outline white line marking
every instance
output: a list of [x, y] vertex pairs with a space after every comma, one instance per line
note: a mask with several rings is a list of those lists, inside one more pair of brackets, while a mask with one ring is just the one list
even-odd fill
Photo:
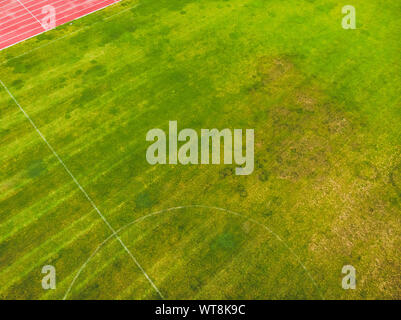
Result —
[[21, 0], [17, 0], [20, 5], [24, 7], [31, 15], [41, 26], [42, 28], [46, 30], [46, 28], [44, 28], [42, 24], [32, 13], [28, 8], [26, 8], [24, 4], [19, 1]]
[[[232, 215], [238, 216], [251, 222], [265, 229], [271, 234], [287, 248], [292, 256], [296, 259], [298, 263], [304, 270], [312, 282], [318, 293], [323, 300], [325, 299], [318, 286], [316, 282], [311, 275], [299, 257], [287, 244], [284, 240], [268, 227], [265, 225], [252, 218], [250, 218], [242, 214], [226, 209], [218, 207], [214, 207], [202, 205], [190, 205], [184, 206], [174, 207], [154, 212], [146, 215], [142, 217], [138, 218], [122, 227], [115, 232], [118, 234], [133, 224], [144, 220], [152, 216], [155, 216], [166, 212], [184, 209], [193, 208], [198, 208], [215, 210], [224, 212], [228, 213]], [[113, 235], [111, 235], [102, 242], [89, 257], [85, 262], [80, 268], [74, 277], [63, 298], [65, 301], [74, 284], [83, 270], [100, 249], [102, 247], [111, 239]]]
[[139, 3], [133, 6], [120, 11], [114, 14], [104, 18], [103, 20], [106, 21], [116, 16], [126, 12], [135, 8], [141, 5], [141, 3]]
[[156, 286], [142, 267], [134, 256], [126, 246], [118, 235], [114, 229], [100, 211], [97, 207], [93, 201], [62, 160], [57, 153], [44, 136], [30, 117], [21, 106], [2, 81], [0, 79], [0, 83], [18, 107], [34, 128], [38, 134], [61, 164], [84, 195], [101, 218], [107, 226], [112, 232], [111, 236], [115, 236], [125, 250], [130, 256], [137, 266], [142, 272], [154, 289], [160, 296], [163, 300], [164, 297]]
[[[26, 15], [30, 15], [25, 13], [21, 15], [17, 12], [20, 11], [25, 11], [23, 7], [23, 9], [14, 12], [13, 11], [14, 17], [16, 16], [17, 17], [11, 20], [11, 21], [16, 20], [19, 20], [17, 19], [23, 17]], [[7, 20], [3, 21], [5, 22], [0, 22], [0, 26], [6, 25], [5, 26], [5, 27], [0, 28], [0, 32], [3, 29], [8, 28], [16, 24], [17, 23], [9, 24], [7, 23], [11, 22]], [[61, 0], [60, 1], [56, 1], [56, 2], [52, 4], [53, 6], [59, 2], [63, 1]], [[45, 3], [40, 4], [43, 5], [46, 3], [46, 0], [41, 0]], [[38, 7], [40, 8], [38, 8], [34, 10], [39, 10], [43, 7]], [[25, 19], [20, 21], [21, 22], [28, 20], [29, 19]], [[36, 5], [38, 4], [33, 4]]]
[[[56, 6], [57, 14], [57, 19], [58, 21], [63, 20], [71, 16], [78, 15], [78, 18], [73, 19], [63, 23], [60, 25], [64, 24], [69, 23], [73, 21], [86, 15], [88, 15], [94, 13], [99, 10], [101, 10], [107, 7], [115, 4], [115, 2], [110, 4], [109, 4], [92, 11], [86, 14], [80, 16], [80, 12], [89, 10], [94, 7], [97, 7], [100, 3], [96, 5], [90, 6], [87, 7], [78, 11], [74, 11], [73, 12], [71, 8], [66, 9], [68, 10], [60, 11]], [[34, 21], [33, 23], [27, 24], [23, 24], [21, 23], [30, 19], [21, 20], [15, 19], [17, 22], [13, 24], [8, 25], [3, 29], [8, 29], [14, 26], [18, 25], [25, 28], [37, 23]], [[12, 37], [9, 37], [2, 41], [2, 43], [9, 41], [14, 38], [19, 37], [25, 34], [30, 32], [32, 29], [25, 32], [21, 33], [20, 33]], [[6, 33], [1, 33], [1, 28], [0, 31], [1, 37], [4, 37], [12, 33], [16, 31], [14, 30], [10, 31]], [[45, 32], [53, 29], [55, 28], [50, 28], [52, 29], [45, 29]], [[103, 3], [109, 0], [107, 0], [106, 0], [101, 3], [105, 4]], [[64, 13], [69, 13], [67, 14]]]
[[[0, 63], [0, 65], [3, 65], [13, 60], [21, 57], [32, 52], [47, 46], [55, 42], [60, 40], [77, 33], [83, 30], [88, 29], [104, 21], [100, 21], [92, 24], [93, 25], [83, 27], [63, 36], [60, 37], [56, 39], [52, 40], [41, 46], [36, 47], [25, 52], [17, 56], [11, 58], [7, 60]], [[16, 44], [21, 43], [25, 41], [40, 35], [46, 32], [50, 31], [51, 30], [46, 30], [42, 32], [10, 45], [1, 49], [0, 48], [0, 53], [1, 51], [16, 45]], [[141, 5], [141, 3], [138, 3], [133, 6], [124, 10], [124, 12], [137, 7]], [[122, 12], [118, 12], [106, 18], [103, 20], [107, 20], [111, 18], [120, 14]], [[70, 21], [69, 23], [82, 18], [88, 15], [90, 15], [88, 14], [83, 16], [76, 19]], [[105, 8], [101, 8], [100, 10], [94, 11], [89, 14], [92, 14]], [[111, 5], [117, 4], [119, 2], [115, 2]], [[55, 28], [56, 29], [63, 25], [60, 25]]]

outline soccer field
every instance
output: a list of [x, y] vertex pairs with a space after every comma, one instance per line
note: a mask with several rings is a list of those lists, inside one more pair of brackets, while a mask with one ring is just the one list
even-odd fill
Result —
[[[124, 0], [109, 7], [0, 51], [0, 300], [7, 299], [401, 299], [401, 3], [396, 1], [354, 0], [349, 3], [321, 0]], [[178, 164], [150, 165], [146, 154], [151, 143], [145, 139], [150, 129], [160, 128], [168, 133], [170, 121], [177, 121], [178, 129], [254, 129], [254, 171], [248, 175], [235, 175], [236, 164]], [[342, 7], [349, 4], [356, 8], [357, 29], [342, 29]], [[42, 267], [55, 266], [58, 286], [53, 290], [44, 290]], [[344, 290], [342, 268], [351, 264], [356, 270], [356, 289]]]

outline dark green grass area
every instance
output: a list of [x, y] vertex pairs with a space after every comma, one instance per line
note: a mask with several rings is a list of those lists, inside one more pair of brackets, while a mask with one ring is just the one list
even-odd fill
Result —
[[[219, 298], [366, 299], [401, 298], [400, 255], [401, 169], [401, 41], [401, 6], [398, 2], [354, 1], [357, 12], [357, 30], [344, 30], [341, 26], [343, 4], [320, 0], [297, 1], [259, 0], [208, 1], [144, 0], [134, 9], [135, 1], [127, 0], [92, 15], [0, 52], [0, 77], [33, 120], [115, 229], [123, 228], [121, 238], [166, 298], [173, 299]], [[110, 234], [108, 228], [5, 91], [0, 89], [0, 299], [62, 299], [82, 265]], [[168, 120], [177, 120], [179, 128], [255, 129], [255, 172], [249, 176], [233, 176], [233, 166], [150, 166], [146, 161], [146, 132], [153, 128], [168, 129]], [[103, 244], [76, 279], [67, 298], [104, 298], [146, 299], [160, 298], [145, 277], [115, 238]], [[57, 290], [46, 291], [41, 288], [42, 265], [53, 264], [57, 271]], [[343, 290], [341, 269], [349, 263], [357, 269], [357, 290]], [[214, 209], [190, 208], [166, 212], [132, 223], [137, 219], [164, 209], [191, 205], [225, 208], [242, 214], [238, 216]]]

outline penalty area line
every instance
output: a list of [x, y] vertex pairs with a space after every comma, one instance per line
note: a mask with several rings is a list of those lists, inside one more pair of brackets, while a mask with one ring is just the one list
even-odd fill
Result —
[[78, 181], [61, 158], [36, 125], [30, 117], [22, 107], [3, 82], [1, 79], [0, 83], [7, 93], [27, 119], [38, 134], [48, 147], [53, 154], [57, 159], [74, 182], [90, 203], [100, 217], [112, 233], [112, 234], [118, 241], [147, 279], [153, 288], [163, 300], [165, 299], [163, 295], [143, 268], [132, 253], [127, 247], [121, 239], [118, 234], [98, 208], [92, 199]]

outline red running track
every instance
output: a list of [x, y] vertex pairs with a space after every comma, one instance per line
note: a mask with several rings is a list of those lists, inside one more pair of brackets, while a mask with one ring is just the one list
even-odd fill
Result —
[[0, 50], [4, 49], [22, 41], [52, 29], [58, 26], [94, 12], [113, 4], [122, 0], [0, 0]]

